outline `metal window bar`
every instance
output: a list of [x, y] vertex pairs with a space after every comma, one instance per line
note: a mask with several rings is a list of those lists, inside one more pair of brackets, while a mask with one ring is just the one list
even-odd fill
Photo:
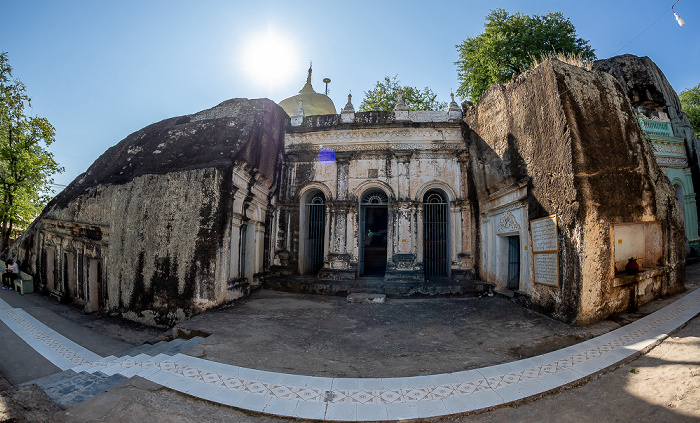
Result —
[[448, 276], [448, 217], [449, 207], [443, 196], [437, 192], [428, 192], [425, 197], [423, 206], [424, 226], [424, 267], [426, 279]]
[[512, 290], [519, 290], [520, 262], [520, 241], [518, 236], [511, 236], [509, 239], [509, 257], [508, 278], [507, 289]]
[[323, 243], [325, 232], [325, 216], [326, 208], [324, 195], [320, 193], [315, 195], [307, 206], [308, 225], [307, 229], [306, 250], [308, 262], [307, 273], [312, 274], [316, 274], [321, 270], [323, 263]]

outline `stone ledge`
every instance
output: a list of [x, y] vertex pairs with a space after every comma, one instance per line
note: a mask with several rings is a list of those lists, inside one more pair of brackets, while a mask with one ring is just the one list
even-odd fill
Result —
[[663, 275], [665, 273], [665, 269], [662, 267], [658, 267], [654, 268], [644, 268], [640, 269], [638, 273], [633, 275], [629, 275], [621, 273], [613, 279], [613, 287], [617, 287], [632, 284], [646, 279], [650, 279], [654, 277]]

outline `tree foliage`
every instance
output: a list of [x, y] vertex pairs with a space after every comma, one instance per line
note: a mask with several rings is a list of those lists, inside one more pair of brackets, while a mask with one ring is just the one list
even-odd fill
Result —
[[360, 106], [359, 111], [393, 111], [398, 97], [398, 93], [401, 92], [403, 100], [409, 109], [414, 111], [423, 110], [442, 110], [446, 108], [447, 103], [438, 101], [437, 96], [430, 88], [426, 87], [422, 90], [414, 87], [406, 86], [402, 87], [397, 75], [393, 77], [386, 76], [383, 80], [377, 82], [373, 89], [365, 92], [365, 96]]
[[0, 193], [3, 203], [0, 209], [0, 252], [6, 247], [13, 229], [24, 229], [36, 216], [48, 201], [49, 184], [53, 182], [51, 175], [64, 170], [56, 162], [52, 153], [46, 151], [45, 147], [53, 143], [55, 130], [46, 118], [26, 116], [25, 108], [30, 107], [31, 99], [27, 94], [25, 85], [17, 79], [13, 78], [12, 69], [8, 60], [8, 53], [0, 53]]
[[681, 102], [682, 110], [689, 118], [691, 126], [697, 135], [700, 136], [700, 83], [697, 86], [683, 91], [678, 95]]
[[511, 14], [502, 9], [491, 10], [487, 16], [484, 32], [476, 37], [471, 37], [456, 46], [460, 59], [455, 63], [458, 68], [458, 77], [460, 84], [456, 94], [476, 102], [484, 91], [493, 83], [506, 83], [515, 75], [529, 69], [535, 60], [548, 53], [566, 53], [579, 55], [583, 60], [595, 60], [594, 51], [584, 39], [577, 37], [574, 25], [559, 12], [550, 12], [545, 16], [538, 15], [530, 16], [519, 13]]

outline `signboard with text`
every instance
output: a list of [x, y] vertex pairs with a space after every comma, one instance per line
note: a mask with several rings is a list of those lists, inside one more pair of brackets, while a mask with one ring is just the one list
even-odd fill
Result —
[[558, 239], [557, 222], [556, 215], [546, 217], [530, 221], [530, 231], [532, 243], [532, 249], [534, 282], [537, 283], [552, 286], [559, 286], [559, 275], [558, 256], [559, 250]]

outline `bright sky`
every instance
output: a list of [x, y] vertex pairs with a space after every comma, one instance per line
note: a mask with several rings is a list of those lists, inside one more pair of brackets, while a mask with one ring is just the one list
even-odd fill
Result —
[[[444, 102], [457, 87], [456, 44], [483, 31], [484, 17], [495, 8], [535, 15], [559, 10], [576, 26], [579, 36], [590, 41], [599, 59], [629, 53], [654, 59], [677, 92], [700, 84], [700, 1], [680, 0], [674, 8], [687, 24], [680, 28], [670, 9], [674, 0], [616, 0], [498, 1], [447, 0], [440, 2], [380, 0], [335, 2], [321, 1], [227, 1], [135, 0], [104, 1], [2, 0], [0, 4], [0, 51], [7, 51], [16, 76], [24, 82], [33, 100], [31, 114], [47, 118], [56, 127], [56, 141], [50, 148], [67, 171], [55, 177], [56, 184], [69, 184], [103, 152], [133, 132], [162, 119], [197, 112], [231, 98], [269, 98], [277, 102], [302, 88], [309, 62], [313, 61], [313, 86], [318, 93], [324, 90], [323, 78], [330, 77], [329, 94], [338, 110], [344, 106], [350, 91], [357, 109], [365, 92], [386, 75], [397, 75], [404, 85], [431, 88]], [[261, 58], [256, 52], [267, 48], [259, 40], [271, 40], [278, 53]], [[281, 64], [274, 57], [286, 58]]]

